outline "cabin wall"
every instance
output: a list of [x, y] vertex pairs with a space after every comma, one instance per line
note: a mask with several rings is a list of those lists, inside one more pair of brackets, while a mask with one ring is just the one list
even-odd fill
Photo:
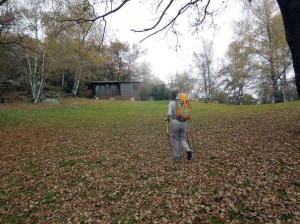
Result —
[[116, 83], [112, 84], [106, 83], [96, 83], [92, 84], [92, 97], [97, 97], [100, 99], [108, 99], [112, 98], [120, 100], [128, 100], [132, 98], [132, 96], [136, 100], [140, 100], [139, 84], [137, 83]]
[[120, 90], [121, 88], [121, 96], [123, 97], [132, 98], [132, 97], [136, 99], [136, 100], [140, 100], [140, 96], [139, 85], [135, 83], [121, 83]]

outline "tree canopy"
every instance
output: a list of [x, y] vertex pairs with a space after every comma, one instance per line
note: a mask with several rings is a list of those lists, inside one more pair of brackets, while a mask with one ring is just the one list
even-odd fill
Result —
[[[30, 2], [30, 8], [21, 3], [11, 8], [13, 0], [0, 2], [1, 10], [1, 31], [0, 42], [3, 51], [5, 44], [12, 43], [20, 46], [9, 47], [12, 54], [18, 55], [20, 63], [25, 58], [27, 69], [21, 73], [35, 74], [38, 79], [36, 85], [41, 85], [44, 76], [61, 77], [60, 82], [65, 84], [66, 78], [73, 81], [72, 94], [76, 95], [80, 80], [91, 80], [92, 77], [97, 77], [101, 72], [101, 77], [108, 80], [124, 80], [132, 75], [132, 65], [142, 52], [138, 48], [116, 40], [111, 40], [107, 42], [106, 33], [109, 26], [108, 17], [125, 9], [130, 0], [104, 1], [76, 0], [65, 1], [59, 0]], [[173, 0], [158, 2], [154, 0], [145, 2], [139, 2], [139, 4], [148, 4], [156, 16], [150, 25], [140, 29], [131, 29], [137, 33], [145, 33], [145, 37], [141, 41], [159, 33], [170, 34], [180, 38], [180, 25], [178, 21], [186, 14], [188, 18], [188, 25], [192, 33], [201, 32], [208, 21], [213, 23], [213, 19], [222, 8], [226, 8], [227, 0], [217, 3], [208, 0], [202, 1], [198, 0], [192, 1], [188, 0], [177, 2]], [[292, 56], [293, 66], [295, 73], [295, 82], [299, 96], [300, 85], [299, 80], [299, 41], [293, 41], [300, 39], [297, 33], [299, 28], [293, 24], [289, 18], [294, 18], [295, 24], [299, 23], [295, 16], [299, 7], [281, 0], [277, 0], [283, 19], [287, 42]], [[278, 80], [283, 80], [283, 75], [290, 64], [288, 60], [276, 74], [275, 68], [279, 63], [273, 62], [279, 58], [277, 52], [259, 52], [268, 61], [273, 61], [272, 74], [273, 89], [277, 100], [281, 97], [276, 93]], [[253, 59], [252, 54], [258, 54], [258, 50], [263, 48], [259, 47], [259, 43], [249, 39], [244, 43], [255, 44], [259, 48], [244, 49], [247, 54]], [[205, 80], [206, 95], [211, 98], [211, 74], [207, 72]], [[246, 1], [258, 6], [265, 3], [265, 1]], [[23, 48], [24, 55], [20, 58], [18, 48]], [[257, 33], [263, 31], [263, 27], [258, 28]], [[39, 8], [34, 9], [33, 4], [39, 5]], [[288, 54], [281, 49], [281, 54]], [[236, 70], [238, 66], [230, 66]], [[63, 66], [58, 62], [64, 61]], [[4, 50], [6, 56], [9, 52]], [[35, 85], [32, 80], [30, 85]], [[198, 55], [202, 58], [206, 55]], [[290, 14], [286, 13], [289, 9]], [[282, 37], [278, 38], [282, 41]]]

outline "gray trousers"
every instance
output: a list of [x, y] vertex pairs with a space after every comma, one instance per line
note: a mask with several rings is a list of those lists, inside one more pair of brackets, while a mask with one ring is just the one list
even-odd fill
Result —
[[180, 152], [179, 149], [179, 145], [181, 145], [185, 152], [190, 151], [191, 151], [186, 141], [187, 123], [188, 122], [181, 122], [177, 120], [172, 120], [171, 124], [172, 136], [172, 151], [175, 158], [181, 158]]

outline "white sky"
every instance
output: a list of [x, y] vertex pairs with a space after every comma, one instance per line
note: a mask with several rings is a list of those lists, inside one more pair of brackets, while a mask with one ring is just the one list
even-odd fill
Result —
[[[161, 34], [155, 35], [147, 39], [140, 44], [142, 49], [147, 49], [147, 54], [140, 59], [150, 62], [152, 72], [163, 81], [167, 82], [167, 75], [179, 72], [188, 71], [192, 62], [192, 55], [194, 51], [198, 52], [201, 47], [201, 38], [192, 35], [192, 33], [185, 30], [187, 26], [187, 23], [180, 26], [181, 31], [186, 34], [180, 38], [179, 43], [181, 47], [177, 52], [171, 47], [174, 46], [174, 38], [169, 34], [166, 38]], [[113, 30], [118, 39], [123, 42], [127, 42], [131, 44], [137, 43], [147, 35], [147, 33], [135, 33], [129, 29], [138, 29], [147, 28], [154, 23], [150, 21], [151, 14], [149, 14], [150, 8], [146, 8], [146, 4], [140, 4], [136, 1], [129, 1], [123, 8], [108, 19], [108, 25], [109, 29]], [[235, 5], [228, 6], [225, 12], [223, 12], [221, 16], [217, 17], [215, 21], [220, 27], [214, 37], [214, 47], [216, 59], [222, 57], [226, 51], [228, 45], [232, 39], [232, 27], [231, 27], [233, 19], [238, 19], [240, 12], [238, 5], [234, 4]], [[209, 40], [213, 38], [213, 31], [206, 28], [202, 31], [201, 36], [205, 36]]]

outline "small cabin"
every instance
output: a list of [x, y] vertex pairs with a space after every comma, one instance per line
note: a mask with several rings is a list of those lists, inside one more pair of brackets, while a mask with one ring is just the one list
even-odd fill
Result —
[[140, 82], [134, 81], [92, 81], [90, 85], [91, 92], [91, 96], [94, 98], [103, 99], [110, 99], [112, 98], [120, 100], [130, 100], [132, 97], [136, 100], [140, 100]]

